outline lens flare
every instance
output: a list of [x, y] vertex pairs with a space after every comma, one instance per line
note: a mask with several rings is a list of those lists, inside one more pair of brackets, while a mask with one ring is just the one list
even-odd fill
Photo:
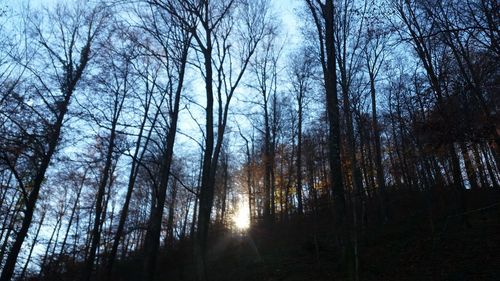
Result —
[[239, 200], [239, 203], [235, 213], [234, 214], [232, 220], [234, 225], [237, 229], [241, 231], [246, 230], [250, 227], [250, 215], [249, 210], [247, 204], [245, 204], [245, 200]]

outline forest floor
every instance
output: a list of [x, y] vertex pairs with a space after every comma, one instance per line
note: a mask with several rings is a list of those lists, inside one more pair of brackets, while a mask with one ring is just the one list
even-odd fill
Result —
[[[392, 198], [391, 219], [386, 223], [378, 223], [374, 215], [359, 232], [359, 280], [448, 280], [452, 281], [473, 280], [500, 280], [500, 190], [485, 190], [466, 193], [467, 205], [466, 217], [468, 225], [464, 223], [462, 213], [456, 211], [453, 199], [448, 195], [437, 193], [432, 196], [432, 208], [426, 208], [425, 198], [417, 194], [396, 195]], [[209, 281], [253, 281], [352, 280], [352, 273], [339, 258], [341, 254], [335, 243], [335, 233], [331, 217], [327, 212], [314, 218], [306, 216], [296, 220], [276, 224], [272, 227], [255, 226], [249, 232], [233, 233], [225, 232], [212, 235], [208, 266]], [[192, 280], [194, 271], [191, 253], [187, 246], [180, 245], [175, 254], [160, 257], [162, 275], [157, 280]]]

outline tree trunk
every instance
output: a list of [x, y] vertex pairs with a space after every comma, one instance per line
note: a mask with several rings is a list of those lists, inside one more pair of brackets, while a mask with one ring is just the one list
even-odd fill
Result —
[[382, 155], [381, 146], [380, 133], [377, 116], [376, 96], [375, 81], [375, 77], [374, 73], [370, 71], [370, 92], [371, 96], [372, 116], [372, 128], [374, 137], [375, 157], [375, 162], [377, 179], [377, 183], [379, 190], [381, 216], [383, 221], [386, 222], [388, 219], [387, 212], [385, 204], [386, 198], [385, 189], [386, 187], [384, 171], [382, 163]]
[[[53, 230], [47, 244], [47, 247], [45, 251], [44, 255], [42, 259], [42, 263], [40, 267], [40, 271], [39, 275], [41, 276], [46, 275], [46, 274], [51, 275], [51, 270], [50, 265], [51, 267], [51, 261], [52, 261], [54, 257], [52, 256], [49, 258], [49, 254], [51, 245], [54, 238], [54, 236], [58, 230], [61, 223], [62, 217], [63, 216], [58, 216], [56, 221], [56, 225], [53, 228]], [[47, 265], [47, 259], [50, 259], [50, 260]], [[54, 243], [55, 244], [57, 243], [57, 239]]]
[[82, 178], [80, 186], [78, 189], [74, 204], [73, 205], [71, 212], [70, 219], [69, 219], [65, 234], [61, 245], [61, 248], [58, 259], [60, 260], [62, 256], [65, 252], [65, 248], [69, 234], [70, 231], [73, 223], [74, 218], [78, 205], [81, 193], [85, 182], [88, 169], [86, 169]]
[[[21, 209], [17, 208], [13, 210], [13, 207], [18, 206], [22, 201], [22, 197], [16, 197], [18, 191], [16, 190], [13, 195], [10, 203], [8, 207], [8, 211], [5, 214], [2, 226], [3, 225], [8, 227], [2, 227], [2, 230], [0, 234], [1, 241], [4, 240], [0, 249], [0, 264], [2, 263], [8, 246], [11, 233], [14, 229], [15, 223], [16, 223], [16, 219]], [[9, 215], [12, 211], [12, 215], [10, 217]]]
[[466, 144], [462, 142], [461, 144], [460, 142], [460, 148], [463, 156], [465, 168], [468, 180], [470, 185], [472, 189], [476, 189], [479, 187], [478, 184], [476, 175], [475, 170], [471, 161], [468, 149]]
[[303, 92], [302, 94], [303, 89], [300, 89], [300, 92], [298, 102], [298, 113], [297, 136], [297, 161], [296, 166], [297, 180], [297, 184], [296, 188], [298, 205], [298, 214], [301, 215], [303, 214], [302, 183], [302, 179], [303, 175], [302, 170], [302, 140], [303, 106]]
[[177, 191], [178, 188], [176, 179], [172, 183], [172, 188], [171, 192], [170, 203], [168, 207], [168, 215], [166, 227], [167, 234], [166, 237], [165, 245], [166, 249], [172, 249], [174, 245], [174, 239], [175, 241], [174, 232], [174, 214], [176, 209]]
[[[113, 243], [105, 268], [106, 279], [110, 281], [112, 280], [112, 270], [118, 251], [118, 247], [123, 235], [126, 221], [127, 220], [130, 203], [136, 180], [138, 173], [138, 165], [142, 160], [149, 142], [153, 130], [149, 131], [145, 141], [143, 149], [139, 157], [139, 153], [141, 144], [141, 140], [143, 137], [144, 128], [146, 123], [150, 105], [150, 103], [148, 103], [145, 109], [144, 117], [141, 123], [136, 143], [134, 154], [132, 158], [132, 165], [130, 171], [128, 184], [124, 204], [120, 213], [120, 217], [115, 235], [113, 239]], [[153, 126], [155, 124], [160, 111], [159, 109], [155, 115], [152, 124]]]
[[490, 176], [490, 179], [492, 182], [493, 187], [498, 188], [500, 187], [500, 185], [498, 181], [497, 180], [498, 172], [499, 170], [495, 168], [495, 163], [494, 161], [490, 161], [490, 157], [488, 151], [489, 151], [489, 147], [487, 145], [483, 144], [482, 146], [482, 150], [487, 169]]
[[88, 255], [86, 259], [84, 268], [82, 272], [81, 280], [86, 281], [90, 280], [94, 265], [97, 249], [99, 245], [100, 241], [100, 233], [101, 219], [103, 214], [104, 206], [103, 206], [106, 188], [108, 184], [109, 179], [112, 175], [111, 174], [111, 169], [113, 157], [113, 152], [115, 148], [116, 130], [116, 126], [117, 120], [115, 120], [112, 125], [110, 138], [106, 153], [105, 163], [99, 183], [98, 190], [96, 196], [95, 209], [95, 213], [91, 235], [90, 245]]
[[32, 255], [35, 247], [38, 241], [38, 237], [43, 224], [44, 218], [45, 220], [46, 211], [44, 210], [41, 215], [40, 221], [34, 237], [33, 240], [28, 256], [26, 259], [26, 261], [22, 270], [19, 278], [20, 280], [24, 280], [24, 277], [26, 273], [27, 268], [31, 260]]
[[[21, 248], [28, 233], [36, 206], [36, 203], [38, 199], [41, 186], [44, 181], [46, 172], [50, 164], [52, 157], [55, 152], [61, 133], [62, 126], [65, 115], [67, 111], [70, 99], [73, 92], [74, 86], [72, 86], [70, 91], [66, 93], [63, 104], [61, 103], [61, 109], [58, 115], [49, 140], [47, 152], [41, 161], [39, 168], [33, 181], [32, 189], [28, 196], [22, 222], [21, 228], [17, 234], [15, 240], [4, 265], [2, 273], [0, 277], [0, 281], [10, 281], [12, 277]], [[72, 84], [76, 86], [76, 81]]]
[[161, 178], [160, 176], [159, 186], [157, 186], [156, 200], [156, 204], [153, 204], [150, 216], [145, 240], [144, 251], [145, 255], [143, 271], [143, 281], [153, 281], [156, 271], [156, 261], [158, 252], [161, 229], [161, 225], [166, 197], [166, 196], [173, 155], [173, 151], [177, 129], [181, 95], [183, 86], [185, 69], [187, 58], [188, 50], [186, 46], [184, 46], [179, 73], [176, 91], [173, 98], [174, 100], [173, 107], [170, 112], [170, 121], [164, 152], [163, 150], [162, 161], [160, 171]]

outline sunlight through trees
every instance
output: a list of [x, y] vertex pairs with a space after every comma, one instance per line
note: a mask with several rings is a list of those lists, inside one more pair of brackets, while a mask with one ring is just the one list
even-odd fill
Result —
[[500, 273], [494, 266], [500, 264], [500, 94], [500, 8], [496, 0], [142, 0], [128, 1], [80, 0], [26, 1], [0, 0], [0, 281], [106, 281], [353, 280], [498, 280]]

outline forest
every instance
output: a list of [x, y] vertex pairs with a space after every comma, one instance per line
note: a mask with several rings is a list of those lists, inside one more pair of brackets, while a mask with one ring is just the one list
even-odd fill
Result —
[[425, 280], [500, 280], [500, 3], [496, 0], [24, 0], [0, 0], [0, 281], [178, 281]]

